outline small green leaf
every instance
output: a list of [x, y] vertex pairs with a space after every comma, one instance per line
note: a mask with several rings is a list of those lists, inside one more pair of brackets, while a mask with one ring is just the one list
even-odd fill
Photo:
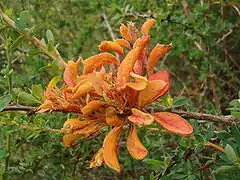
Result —
[[238, 99], [236, 99], [232, 100], [229, 104], [231, 106], [236, 107], [240, 107], [240, 103]]
[[13, 95], [8, 94], [6, 95], [4, 95], [0, 97], [0, 111], [1, 111], [11, 102], [12, 96]]
[[54, 49], [54, 42], [52, 40], [48, 42], [47, 47], [48, 52], [49, 51], [53, 51]]
[[32, 85], [32, 87], [31, 92], [32, 90], [32, 95], [38, 99], [39, 100], [41, 100], [43, 96], [43, 90], [41, 84], [37, 84], [39, 85]]
[[188, 105], [189, 102], [188, 99], [184, 98], [178, 98], [173, 100], [173, 104], [172, 107], [177, 108], [175, 107], [180, 107], [186, 105]]
[[10, 47], [10, 51], [12, 51], [16, 49], [21, 43], [25, 38], [24, 36], [19, 36], [13, 43]]
[[29, 12], [27, 11], [22, 11], [20, 14], [19, 19], [22, 23], [27, 24], [28, 22], [29, 16]]
[[20, 92], [22, 93], [19, 93], [17, 100], [17, 102], [21, 104], [28, 105], [40, 104], [41, 102], [34, 97], [34, 96], [30, 94], [25, 92]]
[[48, 29], [46, 32], [46, 35], [48, 42], [53, 41], [54, 43], [54, 37], [52, 32], [50, 32], [52, 31]]
[[228, 144], [227, 144], [225, 148], [225, 154], [226, 154], [228, 159], [233, 163], [235, 163], [238, 159], [236, 154], [233, 148]]
[[228, 172], [236, 169], [236, 167], [234, 166], [222, 166], [220, 167], [215, 170], [215, 172], [216, 174], [221, 173]]

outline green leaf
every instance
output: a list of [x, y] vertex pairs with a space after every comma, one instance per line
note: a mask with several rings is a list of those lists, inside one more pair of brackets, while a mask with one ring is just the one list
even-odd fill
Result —
[[218, 168], [215, 170], [215, 172], [216, 174], [221, 173], [232, 171], [236, 169], [236, 167], [234, 166], [222, 166]]
[[233, 163], [235, 163], [238, 159], [238, 158], [233, 148], [228, 144], [227, 144], [225, 148], [225, 154], [226, 154], [228, 159]]
[[1, 111], [11, 102], [12, 96], [13, 95], [8, 94], [6, 95], [4, 95], [0, 97], [0, 111]]
[[39, 85], [32, 85], [32, 90], [31, 88], [32, 92], [31, 90], [33, 96], [37, 98], [39, 100], [41, 100], [43, 96], [43, 90], [41, 84], [37, 84]]
[[20, 92], [22, 93], [19, 93], [17, 100], [17, 101], [19, 104], [30, 105], [41, 104], [41, 102], [34, 97], [34, 96], [30, 94], [25, 92]]
[[25, 38], [24, 36], [19, 36], [13, 43], [10, 47], [10, 51], [12, 51], [16, 49], [21, 43]]
[[178, 98], [173, 100], [173, 103], [172, 107], [177, 108], [175, 107], [180, 107], [186, 105], [190, 104], [189, 103], [188, 99], [186, 98]]
[[27, 11], [22, 11], [20, 14], [19, 19], [22, 23], [27, 24], [28, 22], [29, 16], [29, 12]]
[[46, 35], [48, 42], [52, 41], [54, 44], [54, 37], [52, 32], [50, 32], [52, 31], [48, 29], [47, 28]]
[[236, 99], [232, 100], [229, 104], [231, 106], [236, 107], [240, 107], [240, 103], [238, 99]]
[[238, 124], [233, 124], [231, 127], [231, 132], [233, 136], [234, 137], [238, 147], [240, 148], [240, 127], [239, 129], [240, 126], [236, 125]]
[[54, 42], [52, 40], [48, 42], [47, 47], [48, 52], [49, 51], [53, 51], [54, 49]]

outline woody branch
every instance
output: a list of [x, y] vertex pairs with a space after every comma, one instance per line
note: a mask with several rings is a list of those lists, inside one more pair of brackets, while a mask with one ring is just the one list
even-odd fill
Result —
[[[230, 115], [215, 115], [203, 113], [193, 112], [186, 111], [180, 110], [172, 109], [168, 111], [179, 115], [185, 118], [191, 118], [199, 120], [203, 120], [210, 121], [218, 123], [224, 123], [228, 124], [237, 123], [239, 122], [234, 116]], [[3, 109], [3, 111], [27, 111], [31, 113], [32, 111], [32, 113], [36, 112], [37, 107], [27, 106], [18, 106], [14, 105], [16, 106], [8, 106]]]

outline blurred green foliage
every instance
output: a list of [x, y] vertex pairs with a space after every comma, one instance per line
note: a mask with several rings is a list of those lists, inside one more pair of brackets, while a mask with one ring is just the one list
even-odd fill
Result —
[[[239, 119], [240, 105], [238, 94], [240, 87], [240, 4], [234, 1], [222, 0], [188, 0], [184, 1], [168, 0], [159, 1], [155, 0], [130, 1], [120, 0], [87, 1], [83, 0], [50, 0], [46, 1], [38, 0], [2, 0], [0, 3], [6, 14], [15, 20], [19, 28], [25, 28], [32, 34], [45, 41], [50, 49], [56, 46], [65, 60], [76, 59], [80, 56], [86, 58], [98, 52], [98, 45], [103, 40], [111, 40], [111, 35], [103, 16], [105, 14], [115, 36], [119, 38], [119, 24], [134, 21], [138, 27], [148, 18], [154, 18], [158, 21], [151, 32], [153, 45], [159, 42], [163, 44], [172, 42], [174, 49], [160, 62], [158, 67], [168, 69], [172, 76], [172, 83], [171, 94], [173, 98], [172, 107], [214, 114], [227, 114], [231, 113]], [[57, 131], [51, 131], [51, 129], [60, 129], [64, 121], [72, 115], [59, 113], [37, 114], [33, 115], [22, 112], [0, 112], [0, 174], [6, 179], [102, 179], [192, 179], [239, 179], [240, 175], [240, 127], [237, 123], [230, 126], [189, 119], [194, 128], [195, 141], [167, 133], [152, 125], [153, 132], [144, 128], [139, 131], [139, 135], [149, 152], [149, 156], [143, 161], [132, 160], [125, 147], [125, 138], [122, 141], [119, 158], [123, 167], [122, 174], [117, 174], [106, 167], [95, 169], [89, 169], [89, 162], [92, 156], [101, 145], [103, 140], [102, 136], [88, 141], [80, 140], [78, 146], [71, 148], [64, 148], [62, 141], [62, 135]], [[42, 89], [55, 76], [62, 75], [55, 62], [48, 57], [40, 53], [37, 48], [13, 30], [6, 27], [0, 19], [0, 70], [0, 110], [10, 103], [24, 105], [40, 105]], [[221, 153], [204, 145], [208, 140], [226, 148], [226, 153]], [[6, 48], [10, 50], [11, 69], [8, 65]], [[12, 77], [13, 90], [9, 96], [9, 77]], [[18, 126], [25, 126], [29, 127], [25, 129]]]

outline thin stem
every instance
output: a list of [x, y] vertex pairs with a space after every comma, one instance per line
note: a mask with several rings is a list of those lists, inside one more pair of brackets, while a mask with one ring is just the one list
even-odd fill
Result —
[[12, 71], [11, 73], [12, 69], [12, 65], [10, 51], [9, 46], [10, 48], [9, 44], [10, 45], [8, 41], [7, 40], [5, 48], [6, 52], [7, 62], [7, 76], [8, 80], [9, 94], [12, 94]]

